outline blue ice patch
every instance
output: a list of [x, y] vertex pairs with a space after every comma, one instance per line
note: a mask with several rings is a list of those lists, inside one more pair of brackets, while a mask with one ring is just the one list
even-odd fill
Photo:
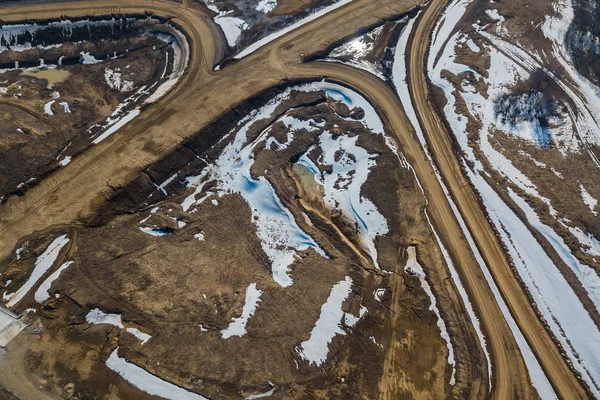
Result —
[[350, 106], [353, 104], [352, 99], [346, 95], [342, 92], [336, 89], [326, 89], [325, 92], [328, 96], [334, 99], [339, 101], [341, 100], [345, 103]]

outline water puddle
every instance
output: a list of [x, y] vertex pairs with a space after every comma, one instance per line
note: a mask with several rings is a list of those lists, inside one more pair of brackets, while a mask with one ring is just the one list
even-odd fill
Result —
[[63, 82], [68, 79], [71, 73], [69, 71], [62, 69], [43, 69], [45, 70], [29, 71], [24, 71], [19, 75], [25, 76], [29, 76], [33, 77], [37, 79], [43, 79], [48, 82], [47, 87], [48, 89], [52, 89], [55, 84]]
[[304, 164], [297, 163], [292, 165], [292, 171], [297, 175], [304, 190], [314, 195], [317, 194], [321, 194], [321, 185], [315, 180], [314, 176], [319, 171], [312, 171]]

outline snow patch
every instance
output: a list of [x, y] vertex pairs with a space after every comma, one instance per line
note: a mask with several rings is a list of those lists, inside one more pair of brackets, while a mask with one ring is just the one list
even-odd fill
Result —
[[69, 105], [68, 102], [60, 102], [59, 105], [64, 109], [62, 110], [66, 113], [71, 113], [71, 110]]
[[595, 211], [595, 207], [596, 207], [598, 203], [597, 199], [596, 199], [589, 194], [583, 185], [580, 184], [580, 189], [581, 195], [583, 200], [586, 205], [594, 215], [598, 215], [597, 211]]
[[134, 82], [123, 79], [122, 74], [118, 68], [114, 70], [110, 69], [111, 68], [106, 68], [104, 72], [104, 76], [107, 83], [112, 89], [117, 90], [121, 92], [128, 92], [132, 90], [134, 85]]
[[145, 233], [149, 235], [158, 237], [161, 236], [165, 236], [169, 234], [169, 233], [161, 229], [156, 228], [140, 227], [139, 228], [140, 230]]
[[95, 64], [100, 63], [104, 60], [99, 60], [97, 59], [92, 55], [88, 52], [82, 52], [84, 51], [80, 52], [81, 60], [82, 64]]
[[17, 304], [33, 287], [52, 266], [56, 260], [60, 252], [69, 241], [68, 235], [61, 235], [52, 241], [45, 251], [39, 256], [35, 263], [34, 269], [25, 284], [14, 293], [6, 295], [6, 292], [3, 296], [4, 301], [8, 300], [7, 307], [11, 307]]
[[51, 101], [46, 103], [44, 106], [44, 110], [45, 114], [47, 114], [51, 116], [55, 115], [54, 114], [52, 110], [52, 106], [55, 102], [55, 100], [51, 100]]
[[53, 273], [41, 284], [34, 295], [35, 302], [42, 303], [46, 301], [50, 298], [50, 292], [52, 284], [69, 265], [73, 264], [73, 261], [69, 261], [64, 263]]
[[136, 117], [140, 114], [140, 109], [137, 108], [127, 113], [124, 117], [119, 119], [115, 122], [103, 133], [95, 139], [93, 140], [93, 144], [97, 144], [101, 142], [110, 136]]
[[268, 391], [260, 394], [252, 395], [246, 397], [246, 400], [251, 400], [263, 398], [272, 396], [273, 395], [275, 391], [275, 387], [273, 383], [271, 382], [269, 382], [269, 386], [272, 388]]
[[89, 312], [86, 316], [86, 321], [91, 324], [106, 324], [115, 326], [120, 328], [124, 328], [121, 318], [121, 314], [109, 314], [105, 313], [96, 307], [95, 309], [89, 311]]
[[59, 164], [62, 168], [63, 167], [67, 165], [71, 162], [71, 158], [70, 156], [66, 156], [63, 160], [59, 161]]
[[256, 289], [256, 283], [251, 283], [246, 290], [245, 302], [243, 307], [242, 316], [234, 318], [227, 328], [221, 331], [223, 339], [227, 339], [233, 336], [237, 336], [240, 337], [245, 335], [246, 331], [246, 326], [249, 319], [256, 311], [260, 297], [263, 292], [260, 290]]
[[319, 159], [319, 164], [333, 167], [330, 172], [322, 172], [307, 155], [312, 149], [302, 155], [298, 162], [314, 174], [314, 180], [324, 188], [324, 202], [333, 209], [342, 211], [347, 218], [354, 224], [358, 232], [362, 245], [367, 248], [375, 267], [379, 268], [375, 243], [375, 238], [388, 232], [387, 220], [380, 214], [374, 204], [368, 199], [361, 195], [361, 188], [367, 180], [370, 169], [376, 165], [376, 157], [357, 145], [358, 136], [350, 137], [341, 135], [337, 137], [326, 131], [319, 136], [319, 143], [322, 153]]
[[344, 315], [342, 308], [343, 303], [347, 298], [351, 291], [352, 279], [347, 277], [334, 285], [326, 302], [321, 308], [321, 313], [312, 331], [308, 340], [301, 343], [297, 350], [298, 354], [310, 363], [320, 367], [326, 360], [329, 350], [328, 346], [336, 335], [344, 335], [345, 331], [342, 329], [341, 322]]
[[232, 12], [221, 12], [214, 20], [222, 29], [225, 36], [230, 47], [235, 47], [241, 35], [244, 30], [248, 29], [248, 24], [243, 20], [239, 18], [231, 16], [227, 16]]
[[329, 6], [325, 7], [305, 18], [300, 20], [293, 24], [285, 28], [271, 34], [257, 41], [242, 51], [233, 58], [240, 59], [247, 56], [260, 48], [282, 36], [289, 32], [290, 32], [339, 8], [351, 2], [353, 0], [340, 0]]
[[[457, 219], [468, 240], [469, 245], [475, 254], [480, 265], [507, 322], [514, 335], [531, 377], [534, 386], [542, 398], [556, 398], [554, 391], [531, 349], [510, 313], [495, 284], [487, 267], [483, 261], [473, 240], [433, 161], [414, 109], [406, 80], [406, 47], [415, 19], [412, 19], [400, 36], [396, 50], [393, 68], [394, 83], [398, 94], [428, 158]], [[436, 65], [435, 61], [445, 42], [463, 14], [470, 0], [455, 0], [447, 8], [444, 17], [440, 19], [436, 28], [428, 62], [428, 72], [431, 77], [431, 71]], [[492, 381], [492, 373], [491, 359], [486, 346], [486, 340], [475, 312], [454, 265], [447, 251], [429, 218], [426, 211], [426, 216], [433, 233], [444, 257], [452, 278], [455, 283], [485, 354], [488, 367], [488, 375]]]
[[273, 10], [277, 5], [277, 0], [259, 0], [259, 1], [256, 7], [256, 10], [263, 13], [267, 14]]
[[106, 362], [107, 367], [116, 372], [133, 386], [151, 395], [161, 397], [170, 400], [209, 400], [198, 394], [186, 390], [180, 387], [163, 380], [134, 364], [130, 363], [123, 358], [118, 357], [118, 348], [111, 353]]
[[194, 238], [200, 241], [204, 241], [205, 240], [205, 236], [204, 232], [200, 232], [196, 234], [195, 233]]
[[139, 329], [135, 328], [127, 328], [126, 331], [127, 332], [133, 335], [140, 340], [142, 345], [146, 343], [152, 336], [148, 334], [141, 332]]

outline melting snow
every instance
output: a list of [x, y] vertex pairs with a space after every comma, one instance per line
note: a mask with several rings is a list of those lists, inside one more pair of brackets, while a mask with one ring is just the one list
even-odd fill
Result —
[[259, 0], [259, 1], [256, 7], [257, 11], [261, 12], [266, 14], [273, 10], [277, 5], [277, 0]]
[[105, 79], [108, 85], [113, 89], [117, 90], [121, 92], [128, 92], [133, 89], [134, 83], [131, 81], [124, 80], [120, 71], [118, 68], [113, 71], [112, 69], [106, 68], [104, 74]]
[[581, 250], [585, 253], [587, 253], [593, 256], [600, 256], [600, 241], [594, 237], [594, 235], [590, 233], [585, 233], [579, 228], [568, 227], [569, 231], [576, 237], [582, 246]]
[[339, 334], [344, 336], [345, 332], [341, 326], [341, 322], [344, 315], [342, 308], [343, 303], [351, 292], [352, 279], [347, 277], [334, 285], [326, 302], [321, 308], [321, 313], [307, 341], [301, 343], [297, 350], [300, 356], [301, 356], [310, 363], [319, 366], [326, 361], [329, 350], [328, 346], [335, 336]]
[[[383, 135], [387, 144], [395, 153], [399, 154], [394, 142], [390, 137], [384, 134], [383, 125], [374, 108], [363, 97], [352, 91], [341, 86], [325, 82], [317, 82], [288, 89], [261, 108], [254, 111], [240, 122], [240, 127], [232, 143], [226, 146], [218, 160], [213, 164], [206, 166], [199, 175], [186, 177], [187, 186], [195, 190], [182, 203], [183, 210], [188, 211], [192, 206], [200, 204], [212, 194], [226, 194], [239, 193], [250, 206], [252, 213], [252, 222], [256, 225], [262, 248], [271, 261], [274, 280], [285, 288], [293, 283], [289, 273], [289, 267], [294, 261], [297, 252], [313, 248], [320, 256], [327, 257], [324, 252], [313, 239], [299, 227], [290, 211], [281, 203], [269, 181], [264, 177], [255, 178], [249, 173], [254, 161], [254, 148], [261, 143], [276, 144], [279, 148], [288, 144], [268, 140], [269, 128], [260, 133], [251, 143], [247, 143], [247, 132], [255, 122], [271, 117], [279, 104], [290, 95], [292, 90], [309, 92], [323, 90], [332, 99], [346, 103], [352, 108], [361, 107], [365, 113], [362, 123], [374, 133]], [[359, 231], [364, 233], [366, 245], [376, 261], [376, 251], [372, 241], [376, 235], [385, 232], [388, 226], [369, 200], [360, 197], [360, 183], [367, 178], [361, 174], [368, 172], [365, 168], [374, 162], [365, 150], [357, 146], [344, 150], [362, 158], [354, 168], [351, 159], [345, 158], [336, 170], [341, 175], [355, 169], [359, 176], [353, 178], [353, 183], [347, 186], [351, 198], [344, 200], [351, 217], [357, 222]], [[330, 159], [340, 145], [351, 145], [356, 142], [356, 138], [343, 137], [335, 140], [331, 134], [327, 133], [321, 137], [321, 144]], [[308, 121], [303, 121], [287, 116], [279, 118], [291, 131], [288, 135], [288, 143], [291, 133], [299, 129], [314, 130], [318, 125]], [[218, 182], [217, 193], [209, 192], [199, 199], [195, 199], [203, 192], [204, 185], [213, 180]], [[329, 185], [333, 185], [335, 176], [330, 177], [321, 177]], [[332, 191], [331, 197], [339, 196]]]
[[359, 311], [359, 315], [357, 316], [353, 315], [352, 313], [346, 312], [344, 314], [344, 322], [346, 326], [350, 327], [354, 327], [362, 318], [368, 311], [367, 307], [361, 306]]
[[245, 21], [241, 19], [236, 17], [228, 16], [229, 12], [222, 12], [213, 20], [219, 25], [220, 25], [224, 33], [228, 43], [230, 47], [234, 47], [237, 43], [241, 34], [244, 30], [248, 29], [248, 25]]
[[258, 306], [258, 302], [260, 301], [260, 297], [263, 292], [260, 290], [256, 289], [256, 283], [251, 283], [246, 290], [245, 302], [243, 307], [242, 316], [234, 318], [227, 328], [221, 331], [223, 339], [227, 339], [233, 336], [237, 336], [240, 337], [245, 335], [246, 331], [246, 326], [249, 319], [255, 312]]
[[[106, 324], [114, 326], [119, 328], [124, 329], [124, 326], [120, 314], [109, 314], [105, 313], [96, 307], [95, 309], [89, 311], [89, 312], [86, 316], [86, 321], [91, 324]], [[124, 330], [133, 335], [141, 341], [141, 344], [145, 344], [151, 337], [151, 335], [142, 332], [136, 328], [128, 328]]]
[[[172, 65], [173, 65], [172, 72], [169, 76], [166, 81], [161, 84], [145, 101], [145, 103], [152, 103], [156, 101], [166, 94], [179, 80], [187, 67], [189, 60], [189, 46], [186, 38], [184, 34], [176, 30], [172, 32], [176, 39], [174, 42], [169, 35], [159, 34], [158, 38], [171, 45], [174, 55]], [[165, 78], [166, 71], [168, 64], [166, 64], [161, 79]], [[168, 62], [168, 53], [166, 53], [166, 59]]]
[[28, 242], [25, 242], [23, 245], [16, 250], [16, 259], [19, 260], [20, 260], [24, 252], [25, 253], [27, 250], [28, 246]]
[[321, 172], [307, 155], [310, 151], [304, 154], [298, 162], [314, 174], [315, 181], [324, 187], [324, 199], [327, 205], [335, 209], [341, 210], [355, 225], [359, 233], [362, 243], [368, 250], [374, 264], [378, 269], [377, 252], [374, 240], [377, 236], [389, 232], [386, 220], [377, 210], [374, 204], [368, 199], [361, 195], [361, 188], [366, 181], [371, 168], [376, 165], [376, 155], [372, 155], [357, 145], [358, 136], [350, 137], [341, 135], [336, 137], [328, 132], [324, 132], [319, 137], [322, 154], [318, 162], [323, 165], [332, 166], [331, 172]]
[[272, 388], [268, 391], [260, 394], [252, 395], [246, 397], [246, 400], [253, 400], [262, 398], [269, 397], [273, 395], [275, 391], [275, 387], [273, 383], [271, 382], [269, 382], [269, 386]]
[[382, 300], [382, 297], [385, 295], [386, 291], [386, 289], [384, 288], [379, 288], [375, 290], [373, 294], [375, 300], [379, 302], [383, 301]]
[[59, 161], [59, 165], [63, 167], [69, 164], [71, 160], [71, 158], [70, 156], [66, 156], [63, 160]]
[[239, 193], [250, 206], [252, 213], [252, 222], [257, 226], [257, 234], [261, 241], [261, 247], [272, 262], [272, 271], [274, 280], [284, 288], [292, 284], [292, 280], [289, 274], [289, 267], [293, 262], [297, 251], [302, 251], [312, 247], [321, 256], [326, 256], [324, 252], [313, 239], [298, 226], [291, 212], [281, 203], [269, 181], [263, 177], [255, 179], [250, 175], [250, 169], [254, 162], [253, 152], [256, 145], [264, 141], [268, 132], [264, 132], [251, 143], [247, 143], [247, 131], [254, 121], [270, 116], [283, 97], [279, 96], [242, 122], [246, 122], [238, 132], [233, 142], [226, 147], [215, 164], [205, 168], [199, 176], [186, 178], [191, 187], [196, 187], [195, 192], [183, 201], [182, 206], [185, 211], [194, 204], [200, 204], [207, 196], [197, 201], [195, 197], [207, 182], [205, 178], [217, 180], [222, 194]]
[[141, 344], [145, 344], [152, 336], [148, 334], [141, 332], [139, 329], [135, 328], [127, 328], [126, 331], [127, 332], [133, 335], [141, 341]]
[[97, 59], [92, 55], [88, 52], [82, 52], [84, 51], [80, 52], [82, 65], [83, 64], [95, 64], [100, 63], [103, 61]]
[[496, 21], [503, 22], [505, 21], [505, 18], [501, 15], [499, 13], [497, 9], [489, 9], [485, 11], [487, 15], [491, 18]]
[[93, 140], [93, 144], [97, 144], [99, 143], [117, 131], [140, 114], [140, 110], [136, 108], [128, 113], [123, 117], [117, 120], [117, 122], [112, 124], [107, 130], [95, 139]]
[[[413, 106], [407, 82], [406, 61], [406, 51], [408, 40], [412, 30], [416, 17], [411, 19], [400, 36], [396, 50], [393, 68], [393, 73], [394, 85], [409, 119], [414, 128], [429, 161], [433, 167], [437, 178], [453, 208], [454, 213], [458, 216], [458, 212], [440, 175], [432, 160], [431, 155], [427, 148], [426, 140], [423, 133]], [[481, 328], [480, 323], [469, 300], [468, 295], [464, 287], [447, 251], [443, 245], [432, 224], [429, 222], [431, 228], [442, 251], [451, 275], [465, 306], [470, 319], [476, 332], [485, 355], [488, 367], [488, 373], [491, 379], [492, 375], [491, 366], [491, 359], [486, 346], [486, 340]], [[465, 1], [456, 1], [448, 6], [448, 11], [453, 10], [451, 14], [445, 16], [445, 20], [449, 18], [454, 18], [457, 22], [466, 6]], [[444, 32], [448, 30], [447, 26], [439, 27]], [[436, 44], [435, 41], [432, 45], [432, 50]]]
[[597, 206], [598, 201], [588, 193], [584, 186], [580, 184], [580, 190], [583, 201], [593, 214], [595, 215], [599, 214], [595, 211], [596, 204]]
[[271, 34], [257, 41], [242, 51], [233, 58], [240, 59], [247, 56], [262, 47], [287, 33], [292, 31], [331, 12], [351, 2], [353, 0], [340, 0], [331, 5], [323, 8], [287, 27]]
[[380, 78], [385, 79], [381, 66], [365, 59], [374, 49], [376, 42], [383, 30], [383, 26], [375, 28], [372, 32], [355, 38], [332, 50], [327, 61], [332, 61], [339, 62], [338, 58], [351, 58], [341, 62], [367, 71]]
[[[542, 32], [552, 43], [552, 53], [564, 69], [571, 80], [575, 84], [575, 88], [562, 82], [561, 77], [554, 78], [576, 106], [575, 124], [582, 140], [586, 147], [590, 143], [600, 145], [600, 120], [598, 116], [600, 109], [600, 90], [574, 68], [574, 63], [566, 46], [566, 36], [574, 16], [573, 6], [570, 0], [560, 0], [553, 3], [553, 7], [559, 17], [547, 16], [542, 26]], [[588, 149], [588, 154], [600, 168], [600, 162], [592, 151]], [[571, 115], [574, 112], [570, 110]]]
[[44, 112], [49, 115], [51, 116], [55, 115], [54, 114], [52, 110], [52, 106], [55, 102], [55, 100], [51, 100], [51, 101], [45, 104], [44, 107]]
[[124, 328], [121, 318], [121, 314], [107, 314], [97, 308], [96, 308], [88, 312], [86, 316], [86, 321], [91, 324], [107, 324], [115, 326], [120, 328]]
[[[500, 232], [503, 242], [507, 247], [521, 277], [527, 285], [535, 301], [553, 332], [563, 345], [576, 368], [589, 378], [600, 372], [597, 356], [593, 354], [591, 341], [599, 341], [598, 330], [589, 324], [593, 323], [564, 278], [529, 231], [480, 175], [485, 169], [475, 157], [466, 137], [466, 118], [458, 115], [454, 107], [455, 102], [452, 85], [440, 77], [441, 70], [446, 69], [454, 73], [460, 73], [469, 68], [454, 63], [454, 52], [459, 32], [449, 42], [438, 64], [433, 68], [434, 63], [431, 56], [429, 72], [432, 82], [444, 90], [448, 103], [444, 110], [453, 131], [468, 158], [476, 163], [473, 169], [466, 169], [470, 179], [479, 191], [492, 220]], [[485, 37], [502, 45], [502, 54], [493, 48], [488, 48], [491, 60], [488, 83], [489, 99], [485, 99], [479, 94], [462, 93], [471, 114], [480, 118], [484, 125], [480, 132], [480, 145], [485, 155], [496, 169], [528, 193], [546, 202], [550, 207], [550, 213], [555, 214], [547, 199], [540, 196], [528, 178], [514, 167], [511, 162], [493, 148], [488, 139], [488, 129], [494, 121], [490, 118], [495, 99], [520, 77], [527, 78], [530, 71], [521, 66], [538, 65], [510, 45], [505, 46], [493, 36], [480, 31]], [[500, 306], [516, 337], [537, 389], [543, 397], [556, 397], [528, 347], [523, 343], [522, 336], [505, 310], [505, 305], [502, 300]], [[554, 244], [565, 261], [584, 282], [593, 281], [593, 277], [585, 272], [585, 267], [576, 262], [546, 228], [539, 223], [537, 227]], [[527, 210], [527, 204], [519, 198], [513, 197], [522, 209]], [[521, 64], [516, 64], [506, 54], [516, 55]], [[527, 219], [535, 222], [534, 217], [531, 213]], [[586, 331], [586, 339], [579, 332]], [[494, 284], [491, 289], [496, 293], [497, 289]], [[575, 353], [583, 358], [578, 360]], [[486, 278], [489, 272], [485, 267]]]
[[[403, 105], [429, 160], [432, 164], [437, 178], [441, 185], [452, 208], [454, 214], [458, 220], [471, 248], [476, 256], [478, 263], [482, 269], [502, 312], [508, 323], [526, 363], [534, 386], [543, 398], [556, 398], [554, 391], [531, 349], [509, 311], [467, 228], [442, 179], [432, 160], [431, 155], [427, 149], [427, 144], [413, 107], [406, 81], [406, 62], [405, 55], [406, 47], [415, 19], [412, 19], [399, 39], [394, 62], [394, 83]], [[478, 337], [486, 358], [490, 380], [492, 379], [492, 369], [490, 356], [486, 346], [486, 341], [479, 322], [468, 296], [454, 265], [445, 247], [426, 213], [427, 219], [446, 262], [453, 280], [456, 285]], [[447, 8], [444, 17], [439, 20], [434, 37], [439, 38], [434, 40], [431, 46], [428, 68], [430, 74], [436, 63], [434, 61], [454, 27], [462, 16], [470, 0], [455, 0]]]
[[111, 354], [106, 363], [107, 367], [116, 372], [133, 386], [151, 395], [160, 397], [171, 400], [209, 400], [198, 394], [186, 390], [161, 379], [134, 364], [130, 363], [123, 358], [118, 357], [118, 347]]
[[62, 249], [69, 241], [68, 235], [63, 235], [56, 238], [38, 258], [35, 263], [34, 269], [25, 284], [14, 293], [7, 295], [6, 292], [3, 296], [3, 300], [8, 300], [7, 306], [11, 307], [18, 303], [33, 287], [39, 280], [53, 265]]
[[34, 298], [36, 302], [40, 303], [44, 302], [50, 298], [50, 290], [52, 284], [69, 265], [73, 264], [73, 261], [68, 261], [63, 264], [42, 283], [34, 294]]
[[60, 102], [59, 105], [64, 109], [62, 110], [66, 113], [71, 113], [71, 110], [68, 103], [66, 102]]
[[480, 50], [479, 46], [477, 46], [473, 40], [469, 38], [466, 43], [471, 50], [471, 51], [475, 52], [479, 52]]
[[139, 228], [140, 230], [145, 233], [152, 236], [165, 236], [169, 233], [161, 229], [156, 228], [140, 227]]
[[416, 256], [416, 250], [414, 246], [411, 246], [407, 249], [408, 253], [408, 259], [404, 269], [418, 277], [422, 287], [430, 299], [430, 303], [429, 310], [433, 311], [437, 318], [437, 325], [441, 332], [441, 336], [444, 340], [448, 349], [448, 362], [452, 367], [452, 372], [450, 380], [450, 385], [455, 385], [455, 375], [456, 371], [454, 354], [454, 350], [446, 326], [445, 322], [442, 318], [439, 310], [437, 306], [437, 302], [433, 292], [429, 284], [426, 279], [426, 274], [422, 267], [418, 262]]
[[204, 232], [201, 232], [196, 234], [195, 233], [194, 238], [195, 238], [200, 241], [204, 241], [205, 239], [205, 237]]

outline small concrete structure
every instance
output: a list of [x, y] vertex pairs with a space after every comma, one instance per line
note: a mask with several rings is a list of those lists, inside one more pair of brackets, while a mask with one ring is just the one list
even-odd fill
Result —
[[8, 310], [0, 306], [0, 347], [4, 347], [20, 332], [27, 326], [19, 317]]

